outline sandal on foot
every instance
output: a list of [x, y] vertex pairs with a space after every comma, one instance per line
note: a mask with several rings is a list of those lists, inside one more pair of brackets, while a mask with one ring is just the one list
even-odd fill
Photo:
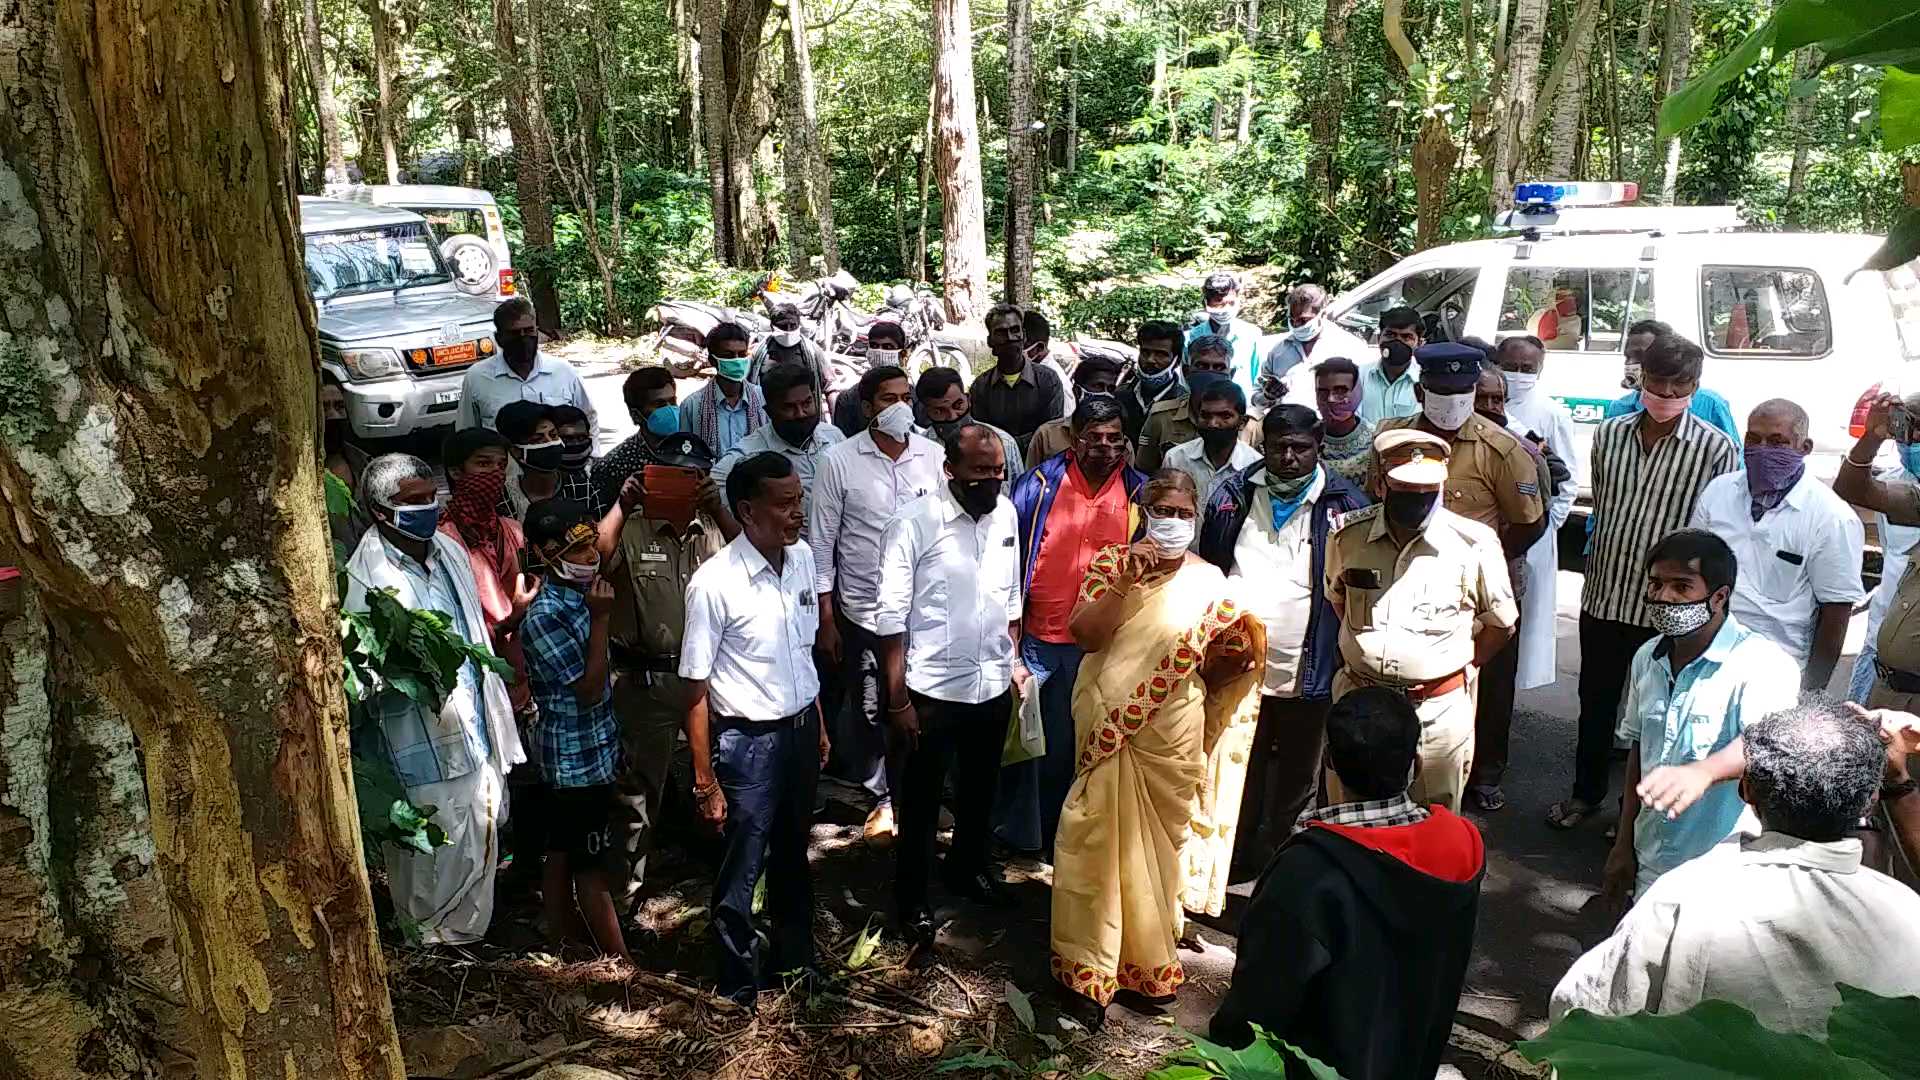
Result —
[[1503, 809], [1507, 804], [1507, 800], [1501, 788], [1495, 784], [1469, 788], [1468, 794], [1475, 806], [1483, 812], [1496, 812]]
[[1595, 813], [1598, 808], [1577, 799], [1569, 799], [1553, 804], [1546, 815], [1546, 822], [1556, 829], [1569, 830], [1576, 828], [1588, 817]]

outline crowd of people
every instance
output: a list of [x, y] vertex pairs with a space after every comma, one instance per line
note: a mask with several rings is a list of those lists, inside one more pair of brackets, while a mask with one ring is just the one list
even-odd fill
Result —
[[[468, 662], [438, 713], [385, 686], [357, 719], [356, 745], [385, 754], [416, 803], [435, 806], [449, 843], [435, 852], [387, 851], [394, 902], [430, 943], [475, 942], [487, 933], [502, 845], [522, 875], [538, 870], [549, 934], [625, 959], [623, 932], [666, 806], [679, 799], [722, 838], [712, 899], [717, 990], [741, 1003], [814, 962], [808, 840], [822, 771], [864, 791], [866, 843], [893, 851], [895, 930], [916, 950], [935, 947], [933, 888], [989, 910], [1014, 905], [1000, 867], [1010, 859], [1051, 866], [1051, 967], [1063, 1012], [1092, 1030], [1115, 999], [1164, 1003], [1182, 985], [1194, 919], [1221, 916], [1229, 884], [1258, 882], [1239, 924], [1237, 968], [1212, 1030], [1238, 1046], [1260, 1025], [1356, 1078], [1433, 1076], [1469, 960], [1487, 852], [1467, 813], [1501, 812], [1515, 692], [1554, 680], [1558, 533], [1583, 485], [1591, 489], [1572, 791], [1547, 817], [1569, 831], [1606, 812], [1617, 745], [1628, 761], [1616, 836], [1598, 883], [1619, 929], [1566, 975], [1553, 1006], [1616, 1014], [1726, 998], [1789, 1030], [1819, 1032], [1839, 982], [1886, 994], [1920, 993], [1920, 898], [1879, 871], [1895, 847], [1920, 856], [1920, 805], [1906, 760], [1920, 745], [1920, 576], [1889, 577], [1859, 706], [1822, 701], [1862, 590], [1860, 506], [1894, 526], [1920, 526], [1920, 400], [1880, 399], [1832, 488], [1807, 475], [1808, 416], [1789, 400], [1766, 401], [1738, 427], [1702, 383], [1703, 350], [1657, 321], [1629, 329], [1624, 387], [1584, 453], [1567, 410], [1538, 387], [1549, 350], [1537, 337], [1434, 342], [1414, 309], [1384, 311], [1374, 346], [1323, 317], [1324, 290], [1295, 287], [1278, 344], [1240, 316], [1238, 282], [1213, 275], [1199, 323], [1142, 322], [1135, 364], [1054, 362], [1045, 317], [1003, 304], [985, 315], [992, 364], [977, 375], [899, 367], [905, 332], [876, 324], [860, 384], [827, 402], [822, 358], [780, 313], [767, 342], [725, 322], [705, 336], [715, 375], [683, 403], [666, 367], [640, 367], [623, 386], [634, 434], [592, 460], [598, 420], [577, 375], [540, 351], [524, 301], [499, 306], [499, 356], [473, 368], [442, 459], [447, 495], [425, 460], [357, 453], [328, 414], [327, 460], [358, 496], [335, 530], [353, 543], [351, 608], [382, 587], [507, 661], [510, 676]], [[937, 859], [942, 803], [952, 807], [952, 841]], [[677, 787], [672, 763], [683, 739], [692, 783]]]

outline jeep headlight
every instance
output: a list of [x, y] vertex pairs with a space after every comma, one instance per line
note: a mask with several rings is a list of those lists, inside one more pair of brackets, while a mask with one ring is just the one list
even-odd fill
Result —
[[339, 354], [340, 361], [354, 380], [364, 381], [382, 379], [404, 374], [405, 370], [395, 350], [384, 348], [342, 350]]

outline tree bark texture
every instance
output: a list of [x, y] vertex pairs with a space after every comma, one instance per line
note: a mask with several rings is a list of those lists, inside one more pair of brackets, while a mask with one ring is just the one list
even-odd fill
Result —
[[398, 76], [398, 63], [394, 47], [393, 15], [388, 6], [389, 0], [368, 0], [375, 74], [375, 96], [376, 118], [387, 184], [402, 183], [398, 150], [395, 81]]
[[[158, 885], [164, 893], [196, 1075], [204, 1080], [399, 1080], [403, 1077], [352, 797], [341, 667], [315, 430], [317, 337], [302, 264], [287, 144], [286, 62], [271, 13], [254, 0], [30, 0], [0, 9], [0, 87], [11, 106], [0, 114], [0, 363], [15, 391], [0, 403], [0, 553], [36, 583], [56, 639], [78, 651], [71, 665], [100, 673], [101, 711], [76, 710], [60, 739], [107, 741], [121, 716], [138, 740]], [[7, 758], [7, 803], [40, 844], [60, 841], [32, 808], [77, 796]], [[142, 863], [130, 818], [81, 845], [136, 844], [108, 865], [135, 883]], [[108, 782], [133, 784], [124, 765], [103, 764]], [[116, 789], [115, 805], [131, 816], [134, 791]]]
[[330, 71], [327, 63], [317, 0], [303, 0], [303, 30], [305, 45], [304, 51], [314, 92], [316, 119], [324, 144], [327, 182], [346, 183], [347, 173], [338, 110], [332, 91]]
[[970, 0], [932, 0], [934, 58], [934, 148], [943, 209], [942, 275], [948, 320], [961, 322], [984, 313], [988, 301], [983, 187], [972, 58]]
[[1064, 153], [1064, 172], [1069, 175], [1076, 173], [1080, 139], [1078, 75], [1079, 39], [1076, 33], [1071, 39], [1068, 68], [1063, 74], [1066, 85], [1066, 101]]
[[841, 257], [834, 220], [830, 174], [825, 136], [819, 123], [815, 87], [803, 0], [788, 0], [788, 53], [790, 75], [796, 83], [796, 118], [788, 137], [801, 136], [806, 187], [813, 209], [813, 221], [827, 274], [837, 273], [841, 267]]
[[1322, 28], [1321, 73], [1309, 116], [1311, 150], [1307, 167], [1307, 188], [1330, 207], [1339, 186], [1338, 166], [1338, 142], [1346, 97], [1349, 63], [1348, 26], [1358, 0], [1327, 0]]
[[1536, 131], [1542, 118], [1550, 115], [1546, 176], [1550, 178], [1570, 177], [1579, 143], [1585, 107], [1585, 88], [1592, 45], [1600, 18], [1601, 0], [1581, 0], [1568, 20], [1566, 33], [1521, 133], [1522, 157], [1530, 157]]
[[932, 282], [928, 260], [929, 248], [929, 219], [930, 213], [929, 194], [935, 157], [933, 144], [936, 133], [934, 109], [938, 87], [930, 80], [926, 125], [916, 153], [917, 165], [917, 196], [918, 220], [912, 277], [915, 282]]
[[1009, 116], [1007, 135], [1007, 201], [1004, 282], [1006, 301], [1024, 307], [1033, 303], [1034, 187], [1034, 140], [1029, 130], [1034, 118], [1034, 76], [1032, 58], [1032, 0], [1008, 0]]
[[715, 258], [729, 266], [758, 266], [764, 254], [761, 213], [753, 183], [753, 156], [767, 128], [757, 113], [755, 95], [761, 52], [760, 41], [771, 0], [697, 0], [703, 124], [715, 229]]
[[[1255, 75], [1250, 73], [1243, 82], [1236, 129], [1235, 140], [1237, 145], [1246, 146], [1251, 140], [1251, 122], [1255, 101]], [[1259, 0], [1245, 0], [1242, 28], [1244, 42], [1257, 61], [1260, 13]]]
[[[1667, 8], [1666, 32], [1663, 39], [1660, 94], [1662, 98], [1686, 83], [1690, 64], [1692, 28], [1690, 0], [1673, 0]], [[1677, 136], [1662, 143], [1663, 167], [1659, 199], [1660, 205], [1672, 205], [1675, 197], [1682, 149], [1681, 139]], [[1659, 110], [1656, 101], [1655, 116]]]
[[781, 101], [787, 128], [781, 142], [786, 217], [789, 272], [796, 278], [808, 278], [813, 242], [814, 226], [809, 206], [804, 141], [798, 131], [798, 98], [796, 82], [792, 74], [793, 55], [790, 43], [787, 47], [788, 76], [781, 85]]
[[1490, 177], [1491, 210], [1496, 213], [1511, 207], [1515, 180], [1527, 174], [1538, 91], [1539, 70], [1545, 33], [1546, 0], [1515, 0], [1508, 47], [1504, 89], [1496, 109]]
[[[525, 281], [540, 329], [551, 336], [560, 332], [560, 314], [555, 269], [555, 238], [551, 194], [551, 150], [547, 144], [544, 111], [533, 81], [539, 71], [522, 53], [517, 34], [516, 0], [492, 0], [496, 52], [499, 58], [506, 117], [515, 152], [516, 188], [522, 220], [522, 250], [516, 275]], [[538, 0], [526, 0], [529, 26], [539, 13]]]
[[[1802, 193], [1810, 163], [1810, 150], [1814, 137], [1816, 95], [1810, 92], [1803, 95], [1790, 97], [1785, 114], [1786, 125], [1792, 142], [1793, 152], [1787, 190], [1789, 201]], [[1796, 85], [1816, 76], [1824, 54], [1817, 46], [1808, 46], [1795, 53], [1793, 81]], [[1790, 222], [1798, 217], [1797, 208], [1789, 205]]]

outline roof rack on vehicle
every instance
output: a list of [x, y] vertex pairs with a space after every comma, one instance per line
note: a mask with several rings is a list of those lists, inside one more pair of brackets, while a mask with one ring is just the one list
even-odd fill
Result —
[[1669, 207], [1625, 205], [1638, 199], [1638, 184], [1631, 182], [1533, 182], [1516, 185], [1514, 208], [1495, 217], [1495, 231], [1521, 232], [1530, 240], [1545, 234], [1567, 235], [1611, 233], [1644, 233], [1661, 234], [1714, 232], [1738, 229], [1747, 224], [1736, 206]]

